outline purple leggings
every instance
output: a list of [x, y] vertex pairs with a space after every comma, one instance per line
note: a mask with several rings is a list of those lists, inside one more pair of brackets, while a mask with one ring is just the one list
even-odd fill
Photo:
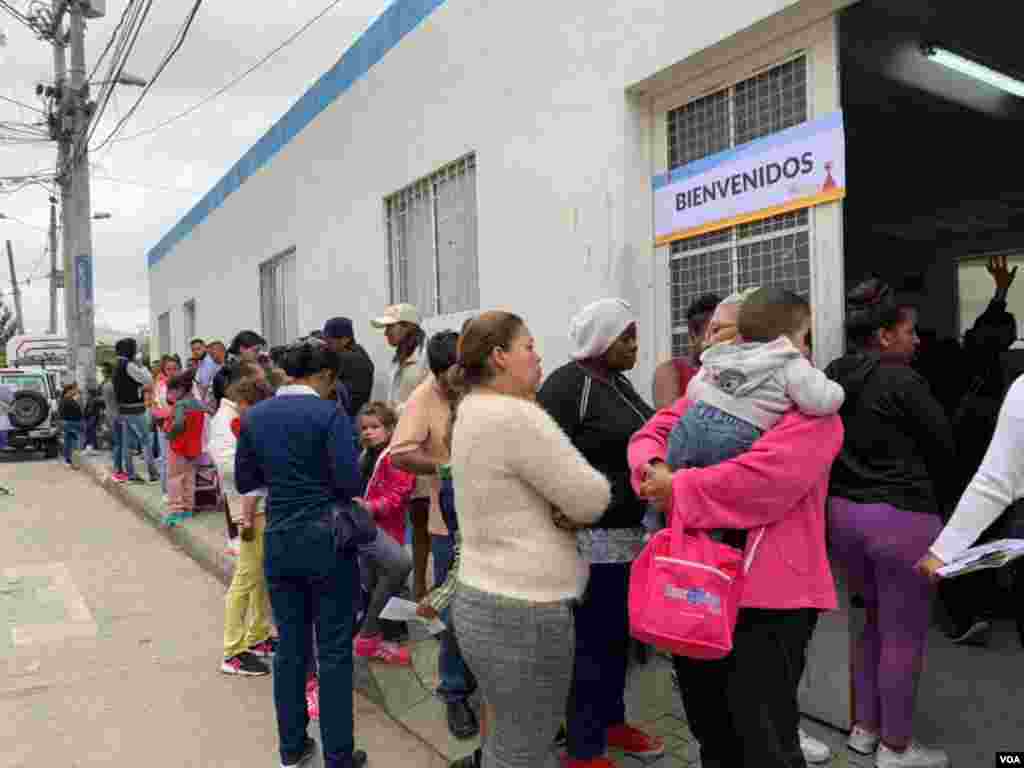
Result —
[[852, 661], [856, 723], [879, 734], [886, 745], [901, 748], [911, 739], [917, 686], [922, 667], [931, 615], [933, 587], [914, 571], [914, 566], [942, 530], [939, 516], [899, 509], [887, 504], [860, 504], [833, 496], [829, 501], [828, 529], [831, 552], [847, 575], [851, 592], [863, 596], [866, 614], [864, 630], [856, 645]]

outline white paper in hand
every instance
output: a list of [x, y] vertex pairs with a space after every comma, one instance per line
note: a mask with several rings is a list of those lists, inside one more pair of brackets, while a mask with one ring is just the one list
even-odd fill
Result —
[[438, 619], [429, 620], [417, 614], [417, 603], [396, 597], [392, 597], [381, 612], [380, 618], [391, 621], [406, 622], [415, 621], [425, 626], [430, 634], [435, 635], [445, 631], [446, 625]]

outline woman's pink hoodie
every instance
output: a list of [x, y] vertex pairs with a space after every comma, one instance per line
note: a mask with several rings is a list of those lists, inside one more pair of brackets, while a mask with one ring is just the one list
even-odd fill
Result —
[[[673, 480], [673, 493], [669, 516], [680, 513], [686, 529], [752, 529], [766, 524], [766, 531], [754, 558], [741, 601], [741, 607], [769, 609], [813, 608], [832, 611], [838, 604], [825, 544], [825, 514], [830, 468], [844, 441], [840, 417], [806, 417], [794, 409], [741, 456], [713, 467], [676, 471]], [[634, 488], [639, 489], [647, 463], [655, 459], [665, 459], [669, 434], [690, 403], [683, 397], [670, 408], [658, 412], [632, 439], [628, 450]]]

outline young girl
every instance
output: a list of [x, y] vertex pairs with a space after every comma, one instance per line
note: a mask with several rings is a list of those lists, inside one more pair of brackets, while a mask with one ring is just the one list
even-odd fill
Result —
[[79, 389], [77, 383], [64, 386], [58, 414], [63, 423], [64, 445], [64, 459], [67, 466], [74, 467], [72, 460], [73, 449], [81, 443], [84, 415], [79, 399]]
[[174, 403], [174, 417], [168, 423], [168, 459], [167, 475], [168, 497], [167, 515], [164, 520], [165, 525], [174, 525], [193, 515], [195, 503], [196, 461], [203, 451], [207, 414], [205, 406], [192, 394], [196, 370], [190, 369], [170, 381], [168, 388], [168, 401]]
[[235, 454], [241, 418], [250, 407], [271, 395], [266, 385], [252, 378], [243, 378], [230, 385], [210, 426], [209, 451], [220, 473], [225, 494], [231, 498], [230, 509], [238, 511], [238, 523], [242, 526], [239, 557], [225, 601], [225, 623], [221, 672], [228, 675], [263, 676], [270, 674], [270, 668], [263, 659], [273, 655], [277, 644], [272, 636], [270, 620], [270, 606], [263, 569], [263, 536], [265, 518], [257, 495], [240, 496], [236, 491], [234, 477]]
[[401, 544], [405, 538], [405, 519], [408, 502], [415, 486], [415, 477], [394, 467], [390, 455], [389, 444], [398, 419], [395, 411], [384, 402], [372, 402], [363, 407], [359, 415], [359, 427], [364, 452], [361, 458], [363, 474], [367, 481], [366, 495], [354, 500], [374, 516], [378, 529], [377, 538], [359, 554], [371, 596], [365, 623], [355, 643], [355, 655], [397, 665], [410, 665], [410, 652], [396, 643], [385, 641], [382, 636], [379, 615], [390, 598], [399, 593], [412, 568], [411, 559]]

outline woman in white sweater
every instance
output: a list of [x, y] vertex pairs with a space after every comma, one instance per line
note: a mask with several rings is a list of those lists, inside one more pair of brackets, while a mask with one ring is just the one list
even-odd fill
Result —
[[586, 462], [552, 418], [533, 401], [541, 378], [540, 356], [522, 319], [507, 312], [487, 312], [471, 321], [460, 342], [459, 364], [469, 392], [459, 405], [452, 441], [452, 466], [462, 539], [461, 561], [454, 613], [462, 653], [482, 688], [490, 730], [482, 749], [484, 768], [536, 768], [544, 764], [565, 709], [574, 659], [573, 603], [583, 594], [587, 572], [569, 527], [594, 523], [610, 503], [609, 482]]
[[959, 502], [954, 514], [931, 547], [929, 552], [918, 564], [918, 570], [933, 580], [937, 580], [937, 570], [958, 556], [975, 542], [986, 529], [1016, 501], [1024, 497], [1024, 377], [1020, 377], [1011, 386], [1000, 411], [994, 435], [981, 465]]

